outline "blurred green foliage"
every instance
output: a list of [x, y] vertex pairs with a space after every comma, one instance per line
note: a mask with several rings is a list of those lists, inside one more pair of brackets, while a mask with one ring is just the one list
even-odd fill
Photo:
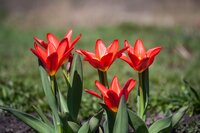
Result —
[[[150, 68], [150, 108], [155, 111], [164, 111], [168, 109], [175, 110], [186, 104], [190, 104], [194, 108], [199, 105], [199, 103], [191, 104], [192, 99], [188, 103], [189, 89], [184, 85], [183, 79], [188, 82], [188, 84], [195, 88], [196, 93], [199, 93], [200, 79], [200, 62], [198, 61], [200, 57], [200, 31], [196, 30], [191, 30], [179, 28], [166, 28], [151, 26], [140, 26], [129, 23], [124, 23], [116, 26], [100, 26], [95, 28], [83, 27], [77, 27], [73, 29], [74, 33], [73, 34], [74, 37], [80, 33], [84, 34], [83, 35], [79, 42], [75, 45], [76, 49], [81, 48], [90, 51], [94, 51], [94, 47], [96, 40], [100, 38], [105, 42], [107, 46], [115, 39], [119, 39], [122, 49], [124, 40], [128, 40], [133, 45], [137, 38], [141, 38], [148, 49], [159, 45], [163, 47], [162, 51], [156, 58], [154, 63]], [[24, 29], [24, 30], [4, 24], [0, 24], [0, 104], [7, 105], [27, 111], [34, 111], [30, 104], [35, 104], [40, 105], [43, 109], [47, 110], [48, 108], [45, 102], [44, 95], [42, 91], [36, 57], [29, 50], [33, 45], [33, 36], [37, 36], [38, 38], [46, 40], [45, 37], [47, 32], [51, 32], [61, 39], [68, 29], [69, 28], [60, 29], [44, 28]], [[131, 77], [137, 80], [137, 73], [131, 69], [129, 65], [118, 59], [112, 65], [108, 72], [108, 79], [110, 82], [114, 75], [118, 75], [121, 86]], [[80, 114], [81, 119], [87, 118], [99, 109], [98, 99], [84, 92], [83, 95]], [[83, 62], [84, 78], [84, 88], [97, 90], [93, 81], [98, 79], [97, 71], [88, 64], [88, 62]], [[64, 80], [60, 71], [57, 76], [60, 87], [64, 92], [66, 86]], [[136, 87], [131, 94], [129, 101], [129, 107], [135, 108], [135, 101]], [[192, 113], [199, 113], [199, 110], [192, 110]]]

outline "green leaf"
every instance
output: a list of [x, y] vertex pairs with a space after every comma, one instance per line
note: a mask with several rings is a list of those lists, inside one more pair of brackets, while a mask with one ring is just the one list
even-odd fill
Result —
[[182, 118], [188, 109], [188, 106], [184, 107], [182, 107], [182, 108], [178, 110], [178, 112], [173, 115], [172, 118], [172, 127], [175, 127]]
[[88, 121], [84, 123], [79, 130], [78, 133], [90, 133], [90, 129], [89, 122]]
[[70, 74], [70, 82], [71, 86], [68, 91], [67, 99], [67, 103], [69, 111], [70, 114], [73, 119], [76, 120], [77, 118], [80, 107], [81, 100], [83, 87], [83, 75], [82, 64], [81, 59], [79, 55], [76, 55], [74, 58], [72, 65], [71, 71]]
[[102, 109], [101, 111], [94, 116], [89, 120], [90, 131], [93, 133], [95, 133], [98, 128], [102, 117], [103, 111]]
[[149, 133], [169, 133], [170, 132], [172, 128], [172, 124], [171, 119], [172, 121], [172, 116], [158, 120], [151, 125], [149, 129]]
[[52, 124], [47, 117], [45, 115], [40, 107], [33, 106], [33, 107], [36, 111], [42, 120], [44, 122], [50, 126], [54, 127], [53, 126]]
[[140, 119], [141, 117], [144, 121], [146, 117], [146, 112], [149, 101], [149, 72], [148, 67], [147, 69], [142, 72], [143, 73], [138, 73], [139, 81], [138, 91], [137, 100], [137, 112], [140, 117]]
[[54, 129], [50, 126], [43, 122], [37, 118], [33, 116], [23, 112], [21, 112], [17, 110], [6, 107], [0, 106], [0, 110], [1, 109], [5, 110], [11, 113], [21, 120], [28, 125], [37, 131], [41, 133], [54, 133]]
[[118, 109], [117, 116], [116, 114], [116, 119], [114, 125], [113, 132], [116, 133], [127, 133], [128, 131], [128, 117], [126, 103], [124, 96], [122, 96], [120, 102]]
[[61, 111], [63, 113], [69, 113], [69, 112], [66, 101], [64, 97], [60, 91], [59, 89], [58, 92], [60, 101]]
[[128, 109], [128, 112], [129, 122], [131, 126], [134, 130], [135, 133], [149, 133], [148, 129], [145, 123], [137, 114], [132, 111], [133, 110]]
[[70, 121], [68, 121], [68, 124], [70, 128], [71, 128], [74, 133], [77, 133], [80, 128], [80, 124], [79, 126], [77, 123]]
[[43, 89], [49, 105], [52, 111], [56, 121], [55, 125], [56, 124], [57, 125], [58, 123], [58, 126], [60, 122], [58, 112], [56, 105], [56, 101], [54, 96], [53, 95], [50, 85], [48, 77], [45, 70], [44, 70], [42, 66], [39, 66], [40, 73], [42, 81]]
[[103, 125], [104, 129], [104, 132], [107, 133], [112, 133], [113, 131], [113, 127], [115, 122], [116, 114], [116, 113], [110, 110], [105, 104], [101, 104], [101, 105], [105, 111], [106, 113], [106, 119], [104, 123], [104, 127]]

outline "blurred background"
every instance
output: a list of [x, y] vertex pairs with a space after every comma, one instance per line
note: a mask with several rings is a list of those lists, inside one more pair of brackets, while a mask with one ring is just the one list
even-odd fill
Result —
[[[115, 39], [119, 39], [122, 49], [124, 40], [128, 40], [133, 45], [137, 38], [141, 38], [148, 49], [159, 45], [163, 47], [162, 51], [156, 58], [154, 63], [150, 68], [151, 111], [164, 112], [169, 109], [174, 111], [184, 105], [190, 105], [189, 115], [194, 116], [200, 113], [200, 61], [200, 0], [109, 0], [105, 1], [93, 0], [62, 0], [58, 1], [52, 0], [0, 0], [0, 104], [14, 107], [29, 112], [34, 112], [29, 103], [41, 106], [44, 110], [48, 110], [42, 90], [39, 72], [37, 66], [37, 59], [29, 50], [33, 45], [33, 37], [36, 36], [41, 39], [45, 40], [46, 33], [50, 32], [57, 36], [60, 40], [69, 29], [73, 29], [73, 36], [75, 38], [80, 33], [84, 34], [75, 47], [90, 51], [94, 51], [94, 46], [97, 39], [102, 38], [107, 46]], [[108, 72], [108, 79], [111, 80], [114, 74], [119, 76], [121, 86], [131, 77], [137, 80], [137, 74], [124, 62], [118, 59], [111, 67]], [[80, 119], [85, 119], [97, 111], [99, 107], [97, 99], [83, 92], [82, 105], [82, 109], [80, 113]], [[85, 62], [83, 62], [84, 72], [84, 88], [96, 90], [94, 83], [94, 79], [98, 79], [97, 71]], [[60, 71], [58, 74], [60, 88], [64, 91], [66, 86]], [[136, 88], [132, 93], [129, 99], [130, 107], [134, 108]], [[196, 127], [196, 123], [192, 125], [192, 127]], [[188, 124], [188, 130], [190, 125]]]

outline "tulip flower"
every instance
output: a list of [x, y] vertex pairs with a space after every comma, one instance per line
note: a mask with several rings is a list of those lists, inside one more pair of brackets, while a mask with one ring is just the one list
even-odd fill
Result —
[[136, 83], [136, 81], [132, 79], [129, 79], [122, 89], [120, 89], [120, 88], [117, 77], [115, 76], [112, 81], [110, 87], [111, 88], [108, 88], [103, 85], [98, 81], [96, 79], [95, 84], [97, 88], [101, 93], [103, 95], [100, 95], [97, 93], [91, 90], [86, 90], [86, 92], [91, 94], [92, 95], [93, 95], [98, 98], [102, 99], [108, 108], [112, 110], [113, 112], [117, 112], [119, 103], [120, 101], [121, 96], [124, 95], [125, 97], [126, 102], [128, 100], [128, 96], [131, 91], [134, 87]]
[[[57, 37], [50, 33], [48, 33], [46, 37], [48, 41], [49, 42], [44, 42], [43, 40], [39, 39], [36, 37], [34, 37], [35, 42], [36, 42], [42, 46], [43, 48], [47, 49], [49, 43], [50, 45], [50, 43], [57, 49], [58, 47], [60, 42]], [[72, 30], [69, 30], [63, 38], [64, 39], [68, 39], [68, 45], [66, 49], [66, 50], [72, 47], [74, 47], [75, 43], [80, 39], [81, 35], [80, 33], [72, 42]]]
[[79, 49], [81, 50], [76, 50], [76, 52], [84, 56], [85, 56], [84, 60], [89, 62], [93, 67], [98, 69], [99, 70], [103, 72], [107, 71], [116, 58], [124, 51], [125, 51], [126, 48], [121, 49], [123, 50], [117, 50], [119, 49], [119, 45], [118, 40], [114, 40], [107, 49], [104, 43], [101, 39], [100, 39], [96, 41], [95, 52], [95, 53], [90, 52], [86, 51]]
[[143, 43], [141, 39], [138, 39], [135, 43], [134, 47], [131, 46], [128, 42], [129, 41], [125, 41], [125, 47], [128, 47], [128, 49], [126, 50], [128, 54], [129, 58], [123, 53], [120, 57], [120, 58], [126, 62], [135, 70], [141, 73], [142, 72], [150, 66], [153, 62], [156, 55], [160, 52], [161, 48], [162, 47], [157, 47], [150, 49], [146, 52], [146, 50]]
[[[34, 44], [35, 49], [31, 49], [32, 52], [38, 57], [41, 62], [43, 66], [50, 76], [54, 76], [59, 68], [69, 57], [70, 56], [76, 42], [80, 39], [81, 35], [81, 34], [73, 41], [71, 41], [72, 35], [72, 30], [70, 30], [60, 42], [57, 38], [57, 37], [50, 33], [48, 33], [46, 37], [48, 42], [44, 42], [44, 41], [39, 39], [35, 37], [34, 38], [35, 41]], [[38, 46], [39, 43], [42, 47]]]

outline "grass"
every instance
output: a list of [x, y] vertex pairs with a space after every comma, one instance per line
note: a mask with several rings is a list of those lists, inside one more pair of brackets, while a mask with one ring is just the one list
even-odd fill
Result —
[[[108, 45], [115, 39], [119, 39], [122, 49], [124, 40], [128, 40], [132, 45], [137, 38], [141, 38], [148, 49], [155, 46], [159, 45], [163, 47], [162, 51], [156, 58], [154, 63], [150, 68], [150, 85], [151, 101], [150, 106], [153, 110], [160, 111], [164, 111], [167, 109], [175, 110], [181, 106], [189, 104], [185, 98], [181, 97], [185, 93], [182, 88], [188, 89], [186, 88], [183, 79], [187, 81], [195, 90], [198, 94], [200, 83], [200, 63], [198, 60], [200, 57], [200, 32], [196, 30], [186, 30], [179, 28], [164, 28], [152, 26], [139, 26], [129, 23], [124, 23], [119, 25], [107, 27], [108, 26], [101, 26], [94, 28], [76, 27], [73, 34], [75, 36], [82, 32], [83, 36], [75, 47], [90, 51], [94, 51], [94, 46], [97, 39], [101, 38]], [[47, 110], [48, 108], [45, 102], [43, 91], [42, 93], [41, 83], [37, 66], [37, 59], [29, 50], [33, 45], [33, 36], [37, 36], [37, 37], [45, 40], [45, 36], [47, 32], [51, 32], [60, 38], [66, 33], [65, 29], [56, 29], [48, 28], [42, 29], [38, 28], [34, 29], [28, 29], [24, 30], [3, 24], [1, 24], [0, 28], [0, 100], [1, 104], [15, 107], [25, 111], [33, 112], [32, 104], [38, 105]], [[119, 77], [121, 86], [131, 77], [137, 80], [137, 73], [130, 68], [128, 64], [120, 60], [116, 60], [109, 70], [108, 73], [109, 82], [115, 74]], [[87, 117], [99, 109], [98, 100], [83, 92], [82, 107], [80, 114], [81, 118]], [[95, 89], [94, 80], [98, 79], [97, 71], [86, 62], [83, 62], [84, 72], [84, 88], [89, 89]], [[64, 81], [61, 76], [61, 72], [58, 72], [59, 84], [64, 91], [65, 86]], [[136, 88], [131, 94], [129, 101], [130, 103], [134, 103], [136, 91]], [[177, 104], [177, 99], [183, 102]], [[198, 113], [198, 109], [197, 111], [191, 113]], [[200, 101], [196, 104], [199, 105]], [[133, 104], [130, 105], [131, 108]]]

